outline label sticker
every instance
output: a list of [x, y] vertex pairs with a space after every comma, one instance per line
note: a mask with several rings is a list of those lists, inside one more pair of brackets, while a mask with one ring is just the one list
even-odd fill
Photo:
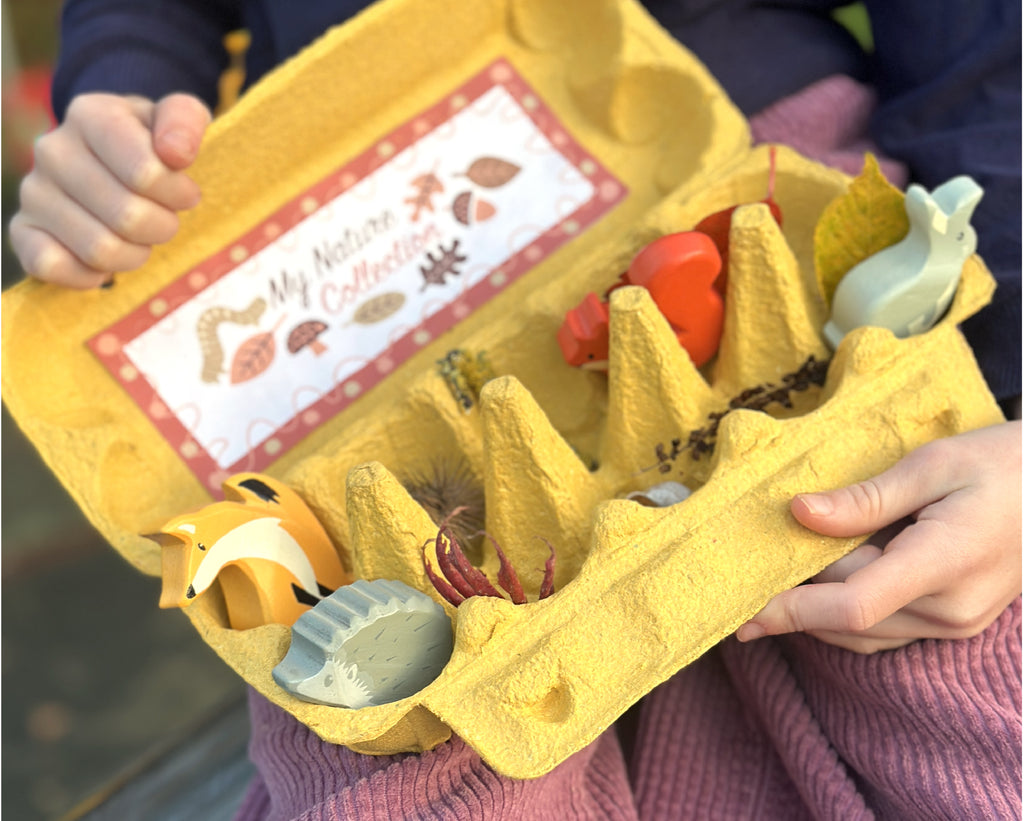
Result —
[[366, 150], [89, 341], [88, 345], [200, 479], [213, 492], [230, 473], [262, 469], [389, 374], [399, 364], [481, 306], [616, 205], [626, 195], [626, 188], [568, 134], [554, 115], [507, 61], [501, 60]]

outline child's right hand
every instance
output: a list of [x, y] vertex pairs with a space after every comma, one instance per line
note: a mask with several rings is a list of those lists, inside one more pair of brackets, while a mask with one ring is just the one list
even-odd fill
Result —
[[199, 187], [183, 171], [193, 163], [211, 116], [204, 103], [189, 95], [172, 94], [155, 103], [140, 97], [93, 93], [81, 95], [72, 100], [62, 124], [35, 142], [34, 167], [20, 187], [20, 209], [10, 223], [10, 241], [26, 273], [45, 281], [83, 290], [106, 283], [115, 272], [136, 269], [146, 261], [153, 245], [169, 241], [178, 230], [177, 212], [195, 207], [200, 197]]
[[914, 520], [886, 543], [866, 542], [806, 583], [777, 595], [736, 634], [741, 641], [796, 631], [811, 633], [823, 641], [864, 654], [903, 646], [921, 638], [959, 639], [974, 636], [986, 629], [1021, 592], [1021, 422], [1016, 420], [947, 437], [922, 446], [876, 477], [845, 488], [797, 496], [790, 507], [796, 519], [811, 530], [829, 536], [850, 537], [885, 529], [909, 516]]

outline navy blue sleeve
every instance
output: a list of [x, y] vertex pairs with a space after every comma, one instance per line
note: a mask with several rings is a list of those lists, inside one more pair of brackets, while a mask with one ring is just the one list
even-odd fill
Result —
[[749, 116], [827, 76], [841, 74], [863, 81], [867, 80], [868, 65], [866, 55], [854, 37], [831, 16], [833, 7], [845, 5], [845, 0], [778, 0], [774, 2], [758, 2], [754, 0], [644, 0], [644, 5], [654, 18], [704, 64], [744, 114]]
[[239, 0], [66, 0], [61, 17], [61, 47], [53, 84], [53, 108], [58, 120], [63, 119], [68, 104], [74, 95], [94, 91], [141, 95], [154, 100], [174, 91], [193, 93], [212, 107], [216, 103], [219, 76], [227, 65], [227, 55], [223, 43], [224, 35], [240, 25]]
[[217, 101], [218, 80], [228, 61], [222, 40], [228, 32], [242, 27], [250, 32], [250, 46], [246, 56], [246, 88], [334, 26], [345, 21], [371, 4], [369, 0], [66, 0], [61, 22], [61, 51], [54, 82], [53, 95], [56, 116], [61, 119], [72, 96], [85, 92], [135, 93], [155, 100], [173, 91], [186, 91], [199, 97], [212, 107]]
[[1021, 395], [1021, 4], [1013, 0], [867, 0], [876, 47], [873, 63], [874, 83], [881, 99], [873, 121], [873, 133], [883, 151], [906, 162], [914, 179], [931, 188], [958, 174], [970, 174], [986, 191], [972, 221], [979, 238], [979, 252], [997, 279], [998, 287], [992, 304], [964, 323], [963, 328], [994, 394], [1001, 400]]

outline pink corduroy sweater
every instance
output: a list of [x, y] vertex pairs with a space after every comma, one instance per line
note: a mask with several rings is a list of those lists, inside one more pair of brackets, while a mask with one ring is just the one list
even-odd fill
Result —
[[[729, 638], [649, 694], [624, 722], [538, 780], [516, 781], [496, 774], [458, 737], [427, 753], [371, 757], [326, 743], [286, 713], [252, 693], [250, 756], [258, 771], [237, 814], [238, 821], [395, 821], [399, 819], [557, 821], [708, 819], [739, 821], [977, 819], [1021, 819], [1021, 598], [976, 638], [954, 641], [923, 640], [898, 650], [864, 656], [828, 645], [801, 634], [767, 638], [745, 645]], [[823, 80], [752, 119], [755, 139], [792, 145], [808, 156], [857, 174], [870, 145], [861, 139], [874, 102], [869, 90], [842, 76]], [[883, 159], [882, 168], [895, 184], [905, 183], [905, 168]]]
[[249, 753], [258, 770], [237, 817], [246, 821], [313, 821], [423, 819], [482, 821], [490, 819], [648, 821], [675, 819], [860, 821], [864, 819], [1012, 819], [1021, 818], [1021, 599], [976, 638], [955, 641], [923, 640], [902, 649], [865, 657], [799, 634], [762, 639], [745, 646], [730, 638], [642, 700], [628, 761], [615, 728], [541, 778], [519, 782], [496, 774], [458, 737], [427, 753], [372, 757], [322, 742], [315, 734], [258, 695], [250, 697], [253, 732]]

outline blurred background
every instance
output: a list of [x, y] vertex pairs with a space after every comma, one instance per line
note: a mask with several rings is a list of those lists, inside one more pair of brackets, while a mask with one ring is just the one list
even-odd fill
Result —
[[[168, 754], [185, 746], [204, 729], [243, 712], [244, 684], [200, 639], [182, 612], [158, 609], [159, 580], [138, 573], [93, 529], [3, 409], [0, 490], [2, 541], [2, 594], [0, 600], [2, 635], [2, 815], [14, 821], [40, 821], [82, 817], [117, 789], [166, 764]], [[17, 208], [18, 182], [30, 167], [33, 139], [49, 128], [48, 84], [57, 44], [59, 0], [4, 0], [2, 7], [2, 210], [3, 214], [2, 283], [6, 289], [23, 277], [6, 239], [6, 225]], [[108, 808], [109, 817], [126, 820], [150, 818], [137, 795], [131, 807]], [[244, 745], [243, 722], [231, 724], [233, 743]], [[193, 804], [189, 818], [210, 817]]]

